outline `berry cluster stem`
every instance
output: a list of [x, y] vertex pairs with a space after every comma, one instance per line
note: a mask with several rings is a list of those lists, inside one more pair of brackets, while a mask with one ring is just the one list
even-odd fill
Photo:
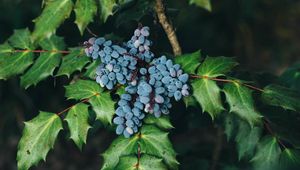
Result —
[[[137, 170], [138, 169], [139, 169], [140, 162], [141, 156], [141, 147], [139, 143], [138, 142], [137, 155], [137, 162], [135, 166]], [[139, 133], [138, 136], [139, 140], [141, 137], [141, 133]]]

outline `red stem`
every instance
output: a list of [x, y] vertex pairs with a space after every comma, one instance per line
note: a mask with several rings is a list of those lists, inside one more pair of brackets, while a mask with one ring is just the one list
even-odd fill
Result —
[[[262, 92], [264, 91], [263, 89], [247, 84], [239, 82], [232, 80], [217, 78], [210, 77], [206, 76], [196, 75], [193, 74], [189, 76], [192, 78], [200, 78], [212, 80], [226, 83], [237, 83], [249, 88], [255, 90]], [[263, 119], [263, 123], [265, 128], [271, 135], [276, 137], [276, 135], [271, 128], [269, 122], [269, 120], [265, 119]], [[287, 148], [280, 139], [277, 139], [278, 143], [283, 147], [281, 148]]]
[[32, 50], [27, 49], [23, 50], [14, 50], [11, 52], [26, 52], [41, 53], [45, 52], [58, 53], [66, 54], [70, 53], [70, 51], [58, 50]]
[[72, 105], [65, 109], [57, 113], [55, 113], [59, 116], [64, 113], [68, 111], [74, 107], [76, 105], [80, 103], [85, 103], [89, 101], [89, 99], [95, 96], [98, 96], [100, 94], [98, 93], [97, 93], [93, 95], [85, 99], [84, 99], [77, 103]]
[[229, 83], [237, 83], [244, 86], [257, 91], [263, 92], [264, 90], [260, 88], [247, 84], [240, 82], [232, 80], [217, 78], [205, 76], [191, 74], [190, 77], [193, 78], [199, 78], [212, 80], [220, 82]]
[[[135, 164], [136, 169], [139, 169], [140, 162], [141, 156], [141, 147], [139, 143], [138, 144], [138, 148], [137, 152], [138, 150], [137, 156], [137, 160], [138, 158], [137, 162], [136, 166]], [[138, 135], [139, 140], [140, 139], [142, 135], [140, 132]]]
[[277, 140], [280, 146], [281, 144], [282, 148], [286, 148], [284, 149], [288, 148], [283, 144], [281, 140], [276, 137], [277, 135], [275, 134], [271, 128], [269, 123], [270, 121], [265, 118], [263, 119], [263, 123], [265, 127], [265, 128], [268, 132], [269, 133], [273, 136], [274, 136], [278, 139]]

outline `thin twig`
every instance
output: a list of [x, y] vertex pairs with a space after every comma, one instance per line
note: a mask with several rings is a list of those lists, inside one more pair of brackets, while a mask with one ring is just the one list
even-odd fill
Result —
[[173, 52], [175, 56], [183, 54], [182, 53], [182, 51], [176, 35], [175, 31], [173, 27], [169, 22], [166, 16], [165, 12], [165, 8], [163, 4], [163, 0], [156, 0], [155, 8], [158, 18], [158, 19], [164, 30], [167, 35], [168, 38], [173, 50]]
[[264, 126], [266, 130], [267, 130], [269, 134], [276, 137], [279, 144], [282, 148], [286, 149], [287, 148], [283, 142], [279, 139], [278, 140], [277, 136], [273, 131], [270, 125], [270, 121], [268, 119], [264, 118], [263, 121]]
[[22, 50], [14, 50], [10, 52], [26, 52], [41, 53], [45, 52], [58, 53], [66, 54], [70, 53], [70, 51], [58, 50], [33, 50], [26, 49]]
[[218, 78], [205, 76], [190, 74], [191, 79], [192, 78], [196, 78], [207, 79], [216, 81], [220, 82], [229, 83], [237, 83], [244, 86], [257, 91], [261, 92], [265, 91], [263, 89], [247, 84], [237, 81], [233, 80]]
[[88, 32], [90, 34], [95, 37], [98, 37], [98, 35], [97, 35], [91, 31], [87, 26], [86, 29]]
[[100, 95], [98, 94], [100, 93], [95, 93], [95, 94], [83, 100], [82, 100], [79, 102], [70, 106], [67, 108], [57, 113], [55, 113], [59, 116], [64, 113], [68, 111], [74, 107], [76, 105], [80, 103], [85, 103], [89, 101], [92, 97]]

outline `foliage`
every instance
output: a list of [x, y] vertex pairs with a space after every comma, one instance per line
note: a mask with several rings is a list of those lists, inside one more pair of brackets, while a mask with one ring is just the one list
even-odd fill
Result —
[[[65, 97], [75, 103], [62, 112], [56, 113], [42, 112], [31, 120], [26, 122], [22, 137], [19, 142], [17, 157], [18, 168], [26, 170], [44, 160], [45, 162], [49, 149], [53, 148], [58, 135], [61, 130], [70, 130], [70, 137], [80, 150], [87, 141], [89, 129], [94, 127], [94, 122], [100, 122], [106, 129], [114, 129], [112, 122], [115, 112], [116, 99], [123, 93], [125, 87], [119, 87], [110, 91], [99, 86], [95, 81], [96, 71], [99, 61], [92, 61], [85, 55], [82, 47], [70, 47], [66, 45], [63, 38], [55, 35], [56, 30], [71, 14], [73, 9], [76, 16], [75, 22], [82, 36], [89, 23], [98, 20], [102, 23], [109, 22], [109, 17], [116, 17], [117, 24], [131, 20], [140, 20], [143, 16], [153, 12], [153, 1], [136, 0], [101, 0], [97, 1], [91, 0], [77, 0], [74, 5], [71, 0], [54, 0], [45, 2], [42, 13], [35, 21], [35, 26], [32, 32], [27, 28], [15, 30], [13, 34], [7, 41], [0, 45], [0, 80], [6, 80], [12, 77], [19, 76], [21, 86], [26, 89], [40, 82], [49, 77], [65, 76], [71, 83], [65, 86], [66, 91]], [[267, 108], [275, 109], [284, 108], [283, 113], [300, 114], [300, 96], [298, 86], [298, 65], [294, 66], [286, 71], [277, 81], [260, 89], [246, 83], [238, 77], [232, 78], [237, 63], [234, 58], [224, 57], [206, 57], [201, 54], [200, 50], [193, 53], [185, 54], [175, 57], [174, 62], [180, 64], [184, 71], [189, 73], [192, 95], [184, 99], [187, 109], [202, 109], [202, 112], [208, 113], [216, 125], [222, 122], [228, 140], [235, 140], [239, 160], [244, 160], [255, 169], [292, 169], [300, 166], [300, 152], [293, 139], [282, 135], [278, 132], [271, 129], [276, 122], [271, 122], [265, 110], [258, 107], [262, 105]], [[171, 122], [172, 118], [172, 114], [158, 118], [148, 114], [144, 120], [144, 125], [137, 134], [129, 138], [117, 137], [102, 155], [104, 159], [102, 169], [179, 169], [179, 163], [176, 157], [176, 152], [169, 138], [169, 133], [174, 127]], [[209, 0], [190, 0], [189, 4], [194, 4], [211, 11], [211, 5]], [[66, 120], [67, 126], [63, 127], [62, 120]], [[100, 14], [98, 18], [94, 19], [96, 13]], [[283, 119], [293, 119], [291, 116]], [[66, 113], [65, 117], [60, 115]]]

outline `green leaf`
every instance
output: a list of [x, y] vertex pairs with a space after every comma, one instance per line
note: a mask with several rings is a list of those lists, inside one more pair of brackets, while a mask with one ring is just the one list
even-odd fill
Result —
[[139, 140], [138, 136], [134, 136], [130, 138], [126, 138], [122, 136], [119, 136], [118, 138], [113, 141], [109, 147], [102, 155], [104, 160], [103, 163], [102, 170], [110, 170], [114, 169], [117, 165], [121, 157], [122, 156], [137, 153], [138, 144], [137, 141]]
[[299, 122], [300, 118], [300, 114], [296, 112], [290, 111], [284, 111], [281, 109], [276, 108], [272, 108], [261, 113], [268, 119], [270, 128], [272, 129], [278, 138], [283, 140], [297, 148], [300, 148], [300, 133], [299, 128], [300, 130], [300, 124]]
[[114, 107], [115, 103], [112, 99], [109, 92], [101, 92], [100, 94], [91, 98], [90, 98], [89, 102], [91, 105], [96, 114], [96, 120], [100, 120], [104, 125], [110, 124], [112, 123], [112, 119], [115, 112], [115, 111]]
[[232, 59], [234, 58], [224, 57], [207, 57], [203, 63], [200, 66], [198, 70], [198, 74], [202, 76], [213, 77], [222, 76], [230, 71], [231, 71], [231, 69], [237, 65], [239, 64]]
[[140, 146], [140, 152], [144, 155], [149, 155], [154, 156], [160, 159], [163, 159], [163, 161], [169, 168], [167, 169], [178, 169], [178, 163], [176, 159], [176, 154], [168, 137], [168, 133], [162, 131], [158, 128], [152, 125], [144, 125], [141, 129], [141, 134], [137, 134], [130, 138], [124, 138], [122, 135], [115, 140], [113, 142], [103, 155], [104, 159], [104, 163], [102, 169], [103, 170], [108, 170], [115, 169], [117, 165], [120, 160], [121, 156], [133, 154], [136, 154], [138, 150], [138, 143]]
[[236, 136], [235, 140], [237, 144], [237, 148], [239, 159], [240, 161], [243, 157], [252, 158], [255, 148], [259, 141], [262, 133], [262, 128], [257, 126], [251, 128], [247, 122], [240, 120], [239, 119], [239, 124], [237, 136]]
[[102, 22], [106, 22], [107, 18], [111, 15], [113, 15], [113, 9], [117, 4], [116, 5], [116, 0], [99, 0], [99, 6], [100, 4], [99, 8], [100, 18]]
[[53, 51], [57, 50], [57, 51], [65, 49], [65, 45], [63, 37], [55, 36], [57, 35], [52, 35], [51, 37], [43, 39], [43, 40], [39, 42], [39, 45], [45, 50]]
[[75, 22], [77, 25], [81, 34], [82, 35], [85, 29], [89, 23], [93, 21], [93, 18], [97, 11], [97, 5], [95, 0], [77, 0], [75, 6], [74, 10], [76, 15], [76, 19]]
[[180, 64], [182, 69], [185, 71], [183, 72], [194, 74], [197, 68], [200, 64], [201, 54], [199, 49], [198, 51], [189, 54], [185, 54], [178, 56], [175, 57], [175, 63]]
[[129, 155], [131, 156], [125, 156], [121, 157], [120, 161], [115, 170], [166, 170], [167, 168], [162, 161], [163, 160], [152, 156], [146, 155], [142, 155], [140, 158], [138, 166], [137, 165], [138, 160], [137, 156], [133, 155]]
[[273, 84], [271, 84], [264, 88], [264, 90], [262, 94], [262, 98], [264, 102], [273, 106], [279, 106], [285, 109], [287, 109], [300, 112], [300, 94], [298, 91], [294, 90], [281, 86]]
[[33, 53], [29, 52], [24, 52], [12, 53], [13, 48], [9, 45], [6, 43], [1, 45], [0, 46], [0, 80], [3, 79], [5, 80], [15, 75], [23, 73], [33, 62], [34, 57]]
[[224, 109], [222, 105], [220, 93], [221, 90], [220, 89], [214, 81], [206, 79], [197, 79], [199, 80], [195, 80], [192, 84], [193, 90], [193, 95], [200, 104], [203, 112], [208, 112], [212, 118], [213, 119], [221, 113]]
[[65, 75], [69, 78], [72, 73], [76, 71], [81, 71], [84, 66], [90, 61], [89, 58], [84, 55], [82, 55], [82, 51], [77, 49], [73, 50], [72, 49], [71, 53], [63, 57], [62, 63], [58, 71], [57, 76]]
[[116, 27], [118, 27], [124, 24], [128, 24], [129, 22], [134, 21], [138, 22], [146, 15], [152, 15], [155, 1], [149, 0], [151, 1], [141, 0], [137, 1], [135, 0], [131, 0], [134, 2], [129, 2], [123, 5], [121, 4], [117, 10], [119, 10], [118, 14], [116, 17], [115, 23]]
[[253, 162], [253, 166], [255, 170], [272, 170], [277, 168], [278, 166], [279, 159], [281, 152], [281, 150], [277, 142], [277, 140], [275, 137], [267, 136], [258, 144], [258, 147], [254, 157], [251, 161]]
[[8, 56], [12, 53], [13, 49], [9, 44], [5, 42], [5, 43], [0, 45], [0, 56]]
[[290, 87], [296, 90], [300, 91], [299, 86], [300, 88], [300, 63], [297, 63], [286, 69], [282, 75], [280, 75], [279, 80], [280, 83], [287, 87]]
[[169, 139], [168, 138], [168, 133], [162, 131], [154, 126], [147, 126], [145, 124], [141, 130], [141, 140], [139, 141], [141, 149], [141, 153], [149, 154], [163, 159], [164, 163], [170, 168], [168, 169], [178, 169], [178, 162], [176, 159], [176, 154]]
[[189, 96], [187, 96], [183, 98], [183, 100], [185, 104], [185, 106], [186, 108], [190, 106], [198, 106], [198, 103], [195, 97], [191, 95]]
[[33, 45], [31, 40], [30, 38], [31, 34], [30, 36], [30, 30], [29, 32], [28, 28], [23, 29], [15, 30], [14, 29], [14, 33], [8, 40], [11, 45], [16, 48], [27, 49], [33, 49]]
[[119, 86], [116, 91], [116, 95], [117, 93], [120, 97], [121, 95], [126, 93], [125, 88], [125, 86], [123, 85], [121, 86]]
[[36, 40], [40, 40], [46, 37], [50, 37], [56, 30], [63, 21], [67, 18], [68, 18], [71, 12], [73, 7], [73, 3], [72, 0], [50, 0], [52, 1], [47, 1], [44, 9], [39, 17], [34, 20], [35, 24], [35, 28], [32, 34], [33, 39]]
[[169, 116], [162, 116], [158, 118], [156, 118], [156, 117], [152, 115], [148, 115], [144, 120], [145, 124], [151, 124], [156, 126], [160, 128], [160, 129], [167, 130], [174, 128], [170, 121], [170, 120]]
[[100, 61], [98, 60], [94, 60], [93, 62], [89, 64], [86, 68], [87, 69], [85, 73], [84, 74], [85, 77], [95, 80], [96, 78], [96, 68], [100, 65]]
[[53, 148], [56, 139], [59, 132], [62, 128], [62, 123], [60, 119], [56, 114], [52, 113], [44, 112], [40, 112], [40, 114], [36, 117], [30, 121], [25, 122], [25, 126], [22, 137], [19, 142], [17, 155], [18, 167], [19, 170], [27, 170], [32, 166], [37, 164], [40, 160], [45, 160], [47, 154], [51, 148]]
[[224, 120], [223, 125], [224, 123], [224, 133], [226, 134], [227, 138], [228, 141], [233, 138], [234, 134], [235, 136], [238, 128], [238, 121], [236, 115], [230, 114], [226, 114]]
[[94, 81], [86, 80], [79, 80], [74, 83], [67, 86], [65, 86], [66, 90], [65, 96], [69, 99], [73, 99], [80, 100], [89, 98], [92, 96], [96, 96], [94, 95], [98, 94], [102, 92], [102, 90], [98, 84]]
[[79, 80], [73, 84], [70, 85], [65, 87], [66, 89], [66, 97], [69, 99], [73, 99], [80, 100], [89, 98], [89, 102], [91, 105], [96, 114], [96, 119], [101, 121], [103, 124], [108, 125], [106, 124], [111, 124], [113, 115], [115, 111], [114, 107], [115, 103], [111, 98], [110, 93], [106, 92], [104, 92], [100, 86], [100, 85], [93, 81], [87, 80]]
[[252, 158], [254, 153], [254, 151], [260, 139], [262, 132], [262, 127], [260, 126], [251, 127], [247, 122], [241, 119], [236, 115], [232, 114], [227, 114], [224, 120], [224, 129], [225, 133], [227, 136], [228, 141], [234, 138], [235, 142], [236, 142], [239, 159], [240, 160], [245, 157], [248, 158]]
[[87, 137], [88, 131], [91, 127], [88, 122], [89, 116], [88, 109], [88, 105], [81, 103], [79, 103], [70, 109], [65, 119], [67, 121], [69, 129], [71, 134], [70, 137], [75, 143], [77, 145], [79, 149], [82, 149], [82, 145], [86, 143], [86, 139]]
[[226, 100], [228, 103], [230, 107], [230, 112], [235, 113], [239, 118], [246, 120], [253, 128], [253, 125], [258, 123], [260, 122], [262, 117], [258, 111], [254, 108], [254, 103], [252, 94], [252, 90], [237, 83], [227, 83], [224, 88], [224, 92], [226, 96]]
[[[35, 85], [42, 80], [48, 77], [48, 76], [52, 76], [55, 69], [59, 64], [61, 59], [61, 54], [57, 53], [49, 52], [43, 52], [38, 58], [33, 65], [21, 78], [21, 84], [25, 89], [32, 85]], [[43, 49], [50, 50], [62, 50], [64, 47], [64, 43], [61, 37], [53, 36], [48, 39], [44, 39], [40, 44], [41, 45]]]
[[191, 4], [194, 4], [202, 8], [206, 9], [206, 10], [211, 12], [212, 8], [211, 10], [211, 4], [210, 0], [189, 0], [190, 5]]
[[300, 165], [300, 153], [299, 149], [286, 149], [288, 148], [284, 149], [281, 155], [280, 156], [280, 160], [279, 165], [280, 163], [279, 169], [286, 170], [288, 170], [299, 169]]

